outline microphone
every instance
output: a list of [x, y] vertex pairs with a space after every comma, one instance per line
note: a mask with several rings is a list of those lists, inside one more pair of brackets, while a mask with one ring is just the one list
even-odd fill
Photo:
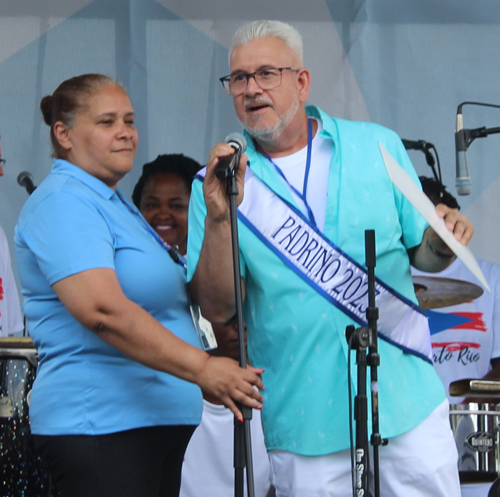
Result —
[[429, 148], [433, 146], [430, 144], [423, 140], [414, 141], [412, 140], [402, 139], [403, 144], [406, 150], [411, 150], [409, 149], [425, 151]]
[[467, 151], [467, 144], [466, 133], [463, 127], [463, 115], [459, 107], [456, 118], [455, 144], [456, 154], [456, 187], [458, 195], [469, 195], [471, 192], [471, 179], [469, 174], [466, 151]]
[[232, 133], [225, 138], [224, 142], [230, 144], [234, 149], [234, 153], [228, 156], [219, 158], [219, 161], [216, 167], [215, 174], [218, 179], [223, 180], [232, 175], [234, 170], [236, 169], [239, 163], [242, 153], [244, 153], [247, 147], [247, 142], [243, 135], [236, 133]]
[[23, 171], [18, 175], [17, 180], [18, 184], [26, 189], [27, 192], [30, 196], [36, 188], [36, 187], [33, 182], [33, 178], [32, 174], [26, 171]]
[[403, 144], [406, 150], [419, 150], [423, 152], [426, 158], [427, 164], [431, 167], [435, 166], [435, 161], [433, 156], [430, 151], [431, 148], [435, 148], [433, 144], [422, 140], [414, 141], [412, 140], [402, 139]]

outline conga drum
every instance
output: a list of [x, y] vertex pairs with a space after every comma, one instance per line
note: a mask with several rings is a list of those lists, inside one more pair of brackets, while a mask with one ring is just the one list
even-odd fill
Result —
[[2, 478], [0, 492], [3, 497], [46, 497], [50, 495], [50, 479], [41, 469], [39, 458], [35, 454], [30, 429], [30, 424], [28, 412], [31, 389], [35, 378], [38, 361], [38, 357], [31, 338], [27, 337], [0, 337], [0, 449]]
[[500, 405], [490, 404], [470, 403], [466, 404], [456, 404], [450, 405], [450, 421], [459, 455], [458, 464], [461, 484], [474, 483], [485, 483], [492, 482], [498, 477], [500, 436], [499, 432], [500, 414]]

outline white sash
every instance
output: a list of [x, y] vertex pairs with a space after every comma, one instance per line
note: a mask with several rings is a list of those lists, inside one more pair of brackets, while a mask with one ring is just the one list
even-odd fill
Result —
[[[245, 199], [238, 210], [238, 218], [267, 245], [276, 255], [311, 287], [353, 320], [363, 326], [367, 325], [365, 312], [368, 305], [368, 276], [365, 269], [337, 247], [310, 224], [303, 214], [276, 194], [248, 168], [245, 180]], [[378, 329], [381, 338], [432, 363], [432, 350], [427, 318], [422, 309], [387, 285], [376, 279], [376, 304], [379, 309]]]

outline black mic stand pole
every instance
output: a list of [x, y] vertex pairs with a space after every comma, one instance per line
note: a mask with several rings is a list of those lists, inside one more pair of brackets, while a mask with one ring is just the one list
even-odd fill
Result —
[[[250, 422], [252, 418], [252, 409], [246, 406], [237, 404], [243, 415], [243, 424], [235, 416], [234, 423], [234, 457], [235, 479], [235, 497], [244, 497], [244, 469], [246, 466], [247, 490], [248, 497], [254, 497], [255, 493], [254, 485]], [[238, 189], [235, 176], [236, 167], [227, 176], [226, 191], [229, 198], [234, 276], [239, 355], [239, 361], [242, 368], [247, 368], [247, 359], [244, 332], [242, 286], [240, 267], [239, 244], [237, 220], [237, 201]]]
[[[353, 325], [346, 327], [346, 337], [348, 341], [352, 340], [353, 348], [357, 350], [356, 358], [357, 368], [357, 394], [355, 398], [355, 404], [354, 415], [356, 423], [356, 437], [355, 474], [353, 484], [353, 495], [368, 497], [369, 493], [368, 477], [369, 473], [369, 457], [368, 428], [367, 424], [368, 416], [366, 378], [367, 380], [367, 365], [371, 365], [372, 429], [371, 442], [373, 446], [374, 460], [374, 481], [375, 497], [380, 497], [379, 472], [379, 460], [378, 447], [382, 442], [378, 431], [379, 427], [378, 418], [378, 384], [376, 368], [380, 361], [377, 349], [377, 328], [378, 310], [375, 306], [375, 279], [374, 270], [376, 258], [375, 253], [375, 239], [373, 230], [365, 230], [365, 251], [366, 265], [368, 269], [368, 306], [366, 312], [368, 326], [355, 329]], [[370, 353], [367, 361], [367, 351], [369, 347]]]
[[375, 234], [374, 230], [366, 230], [365, 233], [366, 266], [368, 270], [368, 306], [366, 314], [369, 332], [369, 348], [368, 363], [370, 367], [371, 381], [372, 419], [372, 428], [371, 443], [373, 450], [374, 496], [380, 497], [379, 462], [379, 445], [387, 445], [388, 441], [382, 440], [379, 430], [378, 375], [377, 369], [380, 364], [380, 357], [378, 350], [377, 322], [379, 315], [375, 300], [375, 270], [376, 262], [375, 239]]

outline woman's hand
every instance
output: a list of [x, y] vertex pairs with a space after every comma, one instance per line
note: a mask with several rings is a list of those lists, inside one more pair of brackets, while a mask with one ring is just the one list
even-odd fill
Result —
[[204, 366], [198, 373], [196, 381], [203, 391], [205, 398], [210, 401], [214, 398], [220, 401], [215, 403], [222, 403], [232, 411], [239, 421], [243, 421], [242, 413], [235, 403], [242, 404], [255, 409], [262, 409], [263, 396], [253, 387], [255, 386], [260, 390], [264, 389], [263, 383], [260, 376], [264, 371], [259, 368], [249, 367], [246, 369], [242, 369], [235, 360], [224, 357], [217, 357], [209, 356]]

